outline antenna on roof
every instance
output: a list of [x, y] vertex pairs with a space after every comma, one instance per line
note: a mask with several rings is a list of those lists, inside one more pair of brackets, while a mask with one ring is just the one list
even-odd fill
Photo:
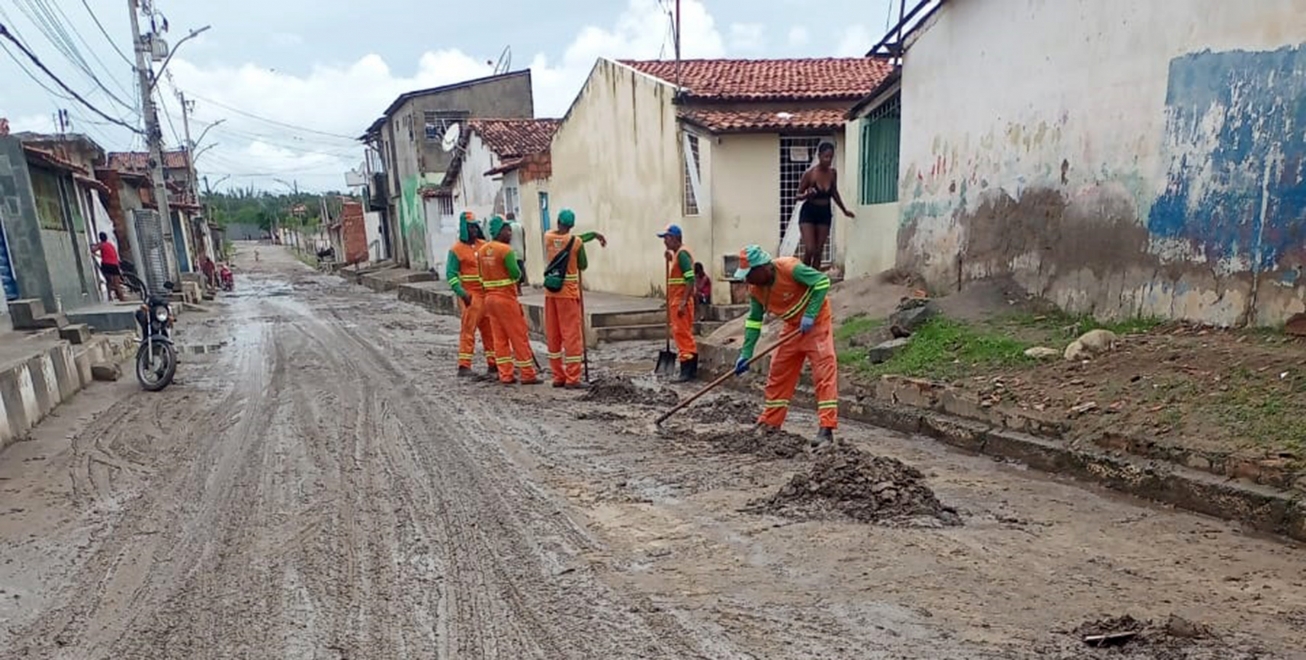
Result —
[[677, 94], [680, 94], [682, 90], [681, 67], [681, 4], [680, 0], [676, 0], [675, 6], [674, 29], [674, 45], [676, 64], [676, 80]]
[[494, 70], [493, 75], [501, 75], [506, 73], [510, 70], [511, 64], [511, 46], [509, 45], [504, 48], [498, 60], [494, 65]]

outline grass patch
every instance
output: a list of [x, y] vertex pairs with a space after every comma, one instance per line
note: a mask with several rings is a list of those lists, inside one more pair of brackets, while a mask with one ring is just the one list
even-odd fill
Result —
[[859, 370], [864, 374], [873, 377], [890, 374], [940, 379], [953, 379], [970, 375], [980, 370], [1028, 365], [1037, 362], [1025, 356], [1024, 351], [1032, 345], [992, 329], [947, 319], [934, 319], [921, 327], [913, 336], [910, 344], [884, 364], [873, 365], [863, 362]]
[[1100, 321], [1088, 315], [1076, 315], [1057, 312], [1049, 314], [1018, 313], [1002, 318], [1006, 325], [1025, 329], [1061, 332], [1069, 328], [1075, 328], [1078, 335], [1097, 329], [1105, 329], [1120, 335], [1148, 333], [1165, 322], [1161, 319], [1148, 317], [1132, 318], [1115, 321]]
[[884, 319], [872, 318], [868, 316], [859, 314], [846, 319], [834, 332], [835, 341], [840, 344], [845, 344], [859, 335], [877, 330], [885, 325]]
[[1285, 386], [1272, 380], [1273, 375], [1255, 374], [1245, 369], [1239, 369], [1228, 375], [1229, 390], [1220, 393], [1210, 405], [1210, 412], [1223, 425], [1261, 446], [1282, 447], [1298, 452], [1306, 448], [1306, 415], [1302, 414], [1302, 407], [1295, 382]]

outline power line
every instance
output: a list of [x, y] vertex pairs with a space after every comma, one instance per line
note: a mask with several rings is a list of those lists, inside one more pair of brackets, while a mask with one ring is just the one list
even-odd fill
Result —
[[[79, 51], [72, 38], [64, 28], [62, 23], [67, 22], [66, 15], [61, 22], [43, 0], [25, 0], [26, 7], [17, 4], [19, 9], [31, 21], [53, 46], [71, 62], [73, 66], [90, 79], [109, 99], [130, 110], [135, 111], [135, 106], [125, 101], [106, 86], [99, 78]], [[121, 88], [121, 83], [114, 81]]]
[[14, 36], [4, 24], [0, 24], [0, 36], [8, 40], [18, 47], [28, 59], [77, 101], [90, 110], [106, 120], [136, 133], [143, 134], [142, 130], [109, 115], [92, 104], [71, 88], [45, 66], [36, 55]]
[[120, 91], [130, 98], [131, 94], [116, 76], [114, 71], [107, 66], [99, 56], [95, 48], [94, 49], [76, 27], [76, 26], [68, 16], [58, 4], [51, 5], [56, 13], [57, 12], [72, 33], [89, 52], [91, 56]]
[[213, 100], [192, 94], [194, 98], [205, 101], [212, 104], [238, 114], [284, 128], [336, 138], [352, 142], [356, 142], [356, 137], [316, 130], [293, 125], [253, 114]]
[[134, 69], [135, 63], [125, 54], [116, 41], [109, 34], [94, 11], [89, 5], [87, 0], [81, 0], [82, 4], [90, 15], [102, 34], [121, 58], [125, 62]]

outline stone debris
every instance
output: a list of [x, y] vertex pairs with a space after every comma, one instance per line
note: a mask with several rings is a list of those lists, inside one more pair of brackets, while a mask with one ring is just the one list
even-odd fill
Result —
[[674, 391], [642, 386], [625, 377], [607, 377], [596, 380], [579, 400], [590, 402], [616, 404], [673, 405], [679, 402], [679, 397]]
[[1062, 352], [1052, 348], [1039, 346], [1030, 348], [1024, 351], [1024, 355], [1030, 358], [1042, 360], [1050, 359], [1062, 355]]
[[1113, 350], [1119, 341], [1119, 337], [1113, 332], [1103, 329], [1095, 329], [1084, 334], [1068, 345], [1064, 352], [1064, 356], [1067, 361], [1076, 361]]

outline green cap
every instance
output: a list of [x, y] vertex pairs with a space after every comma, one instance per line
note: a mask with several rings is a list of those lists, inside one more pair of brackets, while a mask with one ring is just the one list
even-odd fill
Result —
[[498, 236], [506, 223], [504, 219], [501, 216], [495, 215], [489, 220], [489, 234], [486, 239], [493, 240], [498, 240]]
[[755, 244], [746, 247], [739, 253], [739, 266], [735, 273], [735, 280], [741, 280], [745, 279], [751, 270], [756, 267], [765, 265], [773, 262], [772, 256], [765, 251], [759, 246]]
[[568, 209], [562, 209], [558, 215], [558, 225], [566, 227], [572, 227], [575, 223], [575, 216], [572, 210]]

